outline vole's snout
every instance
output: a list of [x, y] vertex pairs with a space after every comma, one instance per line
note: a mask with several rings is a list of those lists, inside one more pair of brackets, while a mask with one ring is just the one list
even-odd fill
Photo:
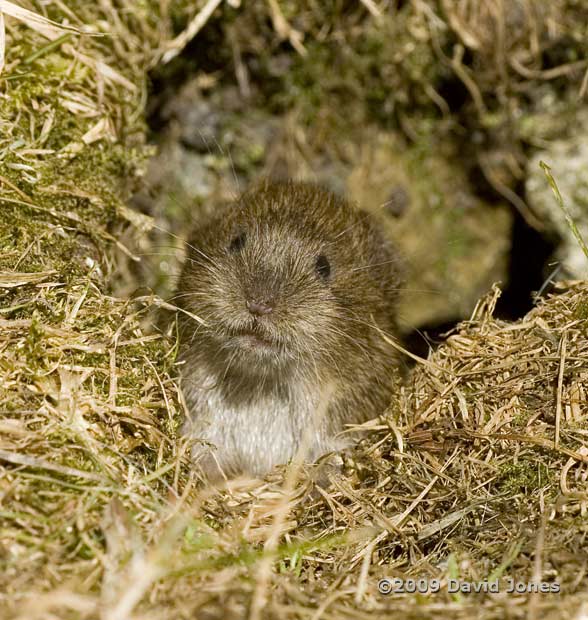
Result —
[[269, 268], [263, 268], [257, 267], [254, 274], [250, 276], [249, 281], [243, 285], [242, 292], [248, 312], [254, 317], [259, 318], [270, 314], [275, 310], [279, 293], [273, 282], [275, 276]]
[[257, 316], [262, 316], [268, 314], [272, 312], [274, 303], [273, 300], [266, 300], [260, 301], [247, 299], [246, 304], [247, 308], [252, 315]]

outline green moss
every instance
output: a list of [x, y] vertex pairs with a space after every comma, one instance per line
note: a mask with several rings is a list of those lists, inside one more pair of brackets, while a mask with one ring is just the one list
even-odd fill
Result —
[[588, 299], [583, 299], [578, 301], [575, 305], [573, 311], [573, 315], [574, 319], [579, 320], [588, 320]]
[[33, 371], [45, 368], [47, 362], [45, 354], [45, 350], [44, 331], [40, 322], [36, 316], [34, 316], [29, 329], [25, 342], [24, 352], [29, 366]]
[[524, 405], [519, 408], [517, 413], [512, 420], [511, 423], [512, 427], [521, 429], [525, 427], [530, 417], [535, 413], [538, 403], [534, 402], [529, 403], [525, 398], [521, 398], [521, 404]]
[[512, 495], [516, 495], [520, 493], [528, 494], [541, 488], [552, 482], [553, 478], [546, 464], [536, 460], [520, 460], [517, 462], [509, 461], [501, 467], [497, 483], [500, 491]]
[[[118, 204], [135, 188], [137, 169], [143, 166], [146, 156], [143, 137], [144, 121], [135, 117], [129, 123], [129, 115], [139, 104], [139, 91], [130, 96], [128, 91], [113, 97], [113, 85], [105, 83], [105, 96], [101, 104], [96, 99], [96, 72], [83, 62], [76, 62], [63, 49], [64, 38], [60, 45], [54, 46], [31, 29], [22, 28], [15, 31], [10, 51], [11, 57], [24, 59], [11, 74], [4, 75], [4, 92], [0, 102], [0, 113], [3, 119], [4, 137], [2, 154], [3, 176], [20, 189], [37, 208], [26, 206], [27, 199], [13, 192], [9, 203], [0, 215], [0, 224], [10, 224], [0, 237], [0, 248], [10, 248], [11, 256], [6, 259], [0, 258], [0, 268], [10, 268], [16, 254], [26, 254], [18, 266], [23, 270], [34, 270], [42, 253], [45, 269], [56, 269], [65, 278], [80, 275], [88, 269], [82, 260], [71, 260], [80, 254], [78, 241], [71, 233], [72, 227], [104, 244], [102, 233], [118, 221]], [[65, 99], [79, 100], [102, 115], [114, 119], [118, 115], [119, 142], [113, 144], [104, 140], [82, 148], [76, 156], [66, 156], [62, 149], [73, 143], [81, 143], [82, 136], [99, 120], [100, 116], [78, 113], [64, 106]], [[88, 3], [74, 3], [68, 8], [80, 15], [80, 21], [91, 21]], [[75, 44], [92, 43], [107, 52], [112, 40], [81, 40], [72, 34]], [[48, 154], [22, 156], [21, 152], [39, 149], [49, 150]], [[43, 141], [39, 142], [43, 125], [51, 118], [50, 128]], [[62, 19], [61, 8], [48, 6], [49, 15], [53, 12]], [[56, 233], [55, 226], [62, 226], [68, 233], [60, 235]], [[27, 254], [27, 247], [35, 238], [40, 240]]]
[[304, 121], [310, 123], [326, 108], [332, 111], [342, 110], [348, 123], [355, 117], [368, 121], [375, 121], [387, 127], [397, 126], [398, 115], [404, 112], [417, 120], [438, 117], [438, 109], [424, 89], [425, 84], [435, 86], [444, 72], [435, 57], [429, 41], [418, 41], [407, 31], [407, 21], [410, 16], [410, 7], [406, 7], [394, 14], [379, 21], [369, 20], [359, 29], [353, 27], [352, 20], [342, 22], [340, 36], [324, 40], [310, 39], [306, 45], [307, 55], [294, 58], [290, 70], [283, 72], [278, 81], [271, 67], [272, 57], [267, 57], [264, 75], [275, 78], [264, 83], [271, 86], [270, 101], [278, 112], [295, 107], [300, 112]]

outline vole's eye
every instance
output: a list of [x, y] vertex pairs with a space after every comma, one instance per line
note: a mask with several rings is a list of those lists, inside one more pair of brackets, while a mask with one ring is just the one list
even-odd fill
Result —
[[229, 245], [229, 251], [233, 253], [239, 252], [245, 245], [246, 237], [245, 233], [240, 233], [234, 237], [231, 241]]
[[330, 262], [324, 254], [320, 254], [317, 258], [315, 263], [315, 267], [316, 271], [322, 279], [327, 280], [331, 273], [331, 269]]

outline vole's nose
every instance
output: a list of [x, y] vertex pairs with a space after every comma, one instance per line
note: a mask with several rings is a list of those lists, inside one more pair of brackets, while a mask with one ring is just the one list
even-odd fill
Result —
[[246, 305], [250, 313], [256, 316], [262, 316], [271, 313], [273, 309], [271, 302], [267, 301], [247, 300]]

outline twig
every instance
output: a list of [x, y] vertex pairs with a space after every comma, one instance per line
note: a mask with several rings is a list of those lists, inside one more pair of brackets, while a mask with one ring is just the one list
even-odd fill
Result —
[[520, 214], [531, 227], [538, 231], [545, 230], [545, 226], [535, 215], [523, 199], [518, 196], [515, 192], [503, 183], [494, 172], [484, 156], [479, 156], [478, 161], [483, 174], [486, 179], [499, 194], [500, 194], [517, 209]]
[[371, 15], [377, 19], [381, 19], [382, 15], [382, 12], [373, 0], [360, 0], [360, 1], [368, 11]]
[[588, 88], [588, 69], [587, 69], [584, 74], [578, 96], [578, 99], [583, 99], [586, 92]]
[[558, 377], [558, 381], [556, 401], [555, 432], [555, 439], [554, 444], [556, 448], [559, 448], [560, 430], [562, 407], [562, 402], [563, 380], [566, 356], [567, 338], [567, 331], [564, 331], [561, 338], [560, 345], [560, 363]]
[[104, 484], [108, 482], [105, 478], [95, 474], [73, 468], [52, 463], [33, 457], [23, 454], [19, 454], [3, 450], [0, 450], [0, 460], [19, 465], [52, 471], [65, 475], [100, 482]]
[[307, 55], [307, 52], [302, 43], [302, 34], [290, 26], [290, 25], [284, 17], [277, 0], [267, 0], [270, 8], [273, 26], [279, 36], [285, 39], [287, 39], [297, 52], [303, 57]]
[[360, 605], [364, 596], [368, 586], [367, 580], [372, 556], [379, 538], [379, 536], [368, 543], [363, 553], [363, 557], [355, 595], [355, 604]]
[[221, 4], [222, 0], [208, 0], [204, 7], [196, 15], [185, 30], [167, 44], [167, 49], [163, 54], [161, 62], [165, 64], [174, 59], [205, 25], [217, 7]]
[[5, 25], [3, 12], [0, 9], [0, 75], [4, 67], [5, 61], [6, 38]]

